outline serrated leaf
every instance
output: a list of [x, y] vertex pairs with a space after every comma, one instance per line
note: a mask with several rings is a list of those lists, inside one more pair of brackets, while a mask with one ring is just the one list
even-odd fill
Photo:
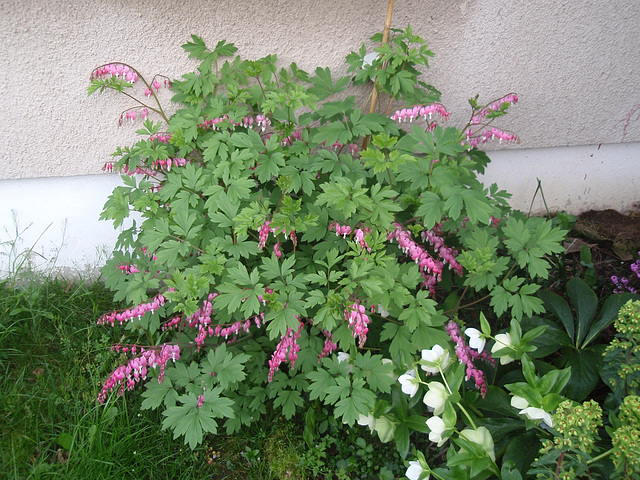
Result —
[[391, 390], [391, 385], [396, 382], [392, 376], [393, 370], [393, 364], [389, 363], [382, 363], [382, 355], [372, 355], [369, 351], [363, 355], [359, 353], [354, 360], [354, 364], [364, 375], [364, 379], [369, 387], [373, 391], [379, 391], [388, 394]]
[[420, 207], [416, 210], [416, 215], [422, 218], [423, 223], [427, 229], [432, 229], [436, 223], [438, 223], [442, 220], [445, 203], [435, 192], [424, 192], [420, 200]]
[[207, 356], [207, 360], [201, 363], [203, 373], [212, 374], [214, 382], [219, 384], [224, 390], [239, 383], [245, 380], [246, 374], [244, 371], [244, 363], [250, 359], [249, 355], [243, 353], [233, 354], [227, 350], [225, 343], [222, 343], [213, 350], [211, 350]]
[[281, 389], [278, 393], [274, 401], [274, 407], [282, 407], [282, 413], [287, 420], [291, 419], [295, 415], [297, 407], [302, 407], [304, 403], [300, 392], [296, 390], [288, 390]]
[[143, 401], [140, 408], [144, 410], [147, 409], [155, 409], [163, 404], [168, 407], [174, 406], [178, 397], [178, 392], [174, 389], [170, 378], [165, 377], [164, 382], [158, 382], [157, 376], [145, 384], [145, 389], [142, 393]]
[[307, 373], [307, 377], [311, 382], [309, 389], [310, 400], [319, 399], [324, 400], [330, 387], [336, 386], [336, 381], [332, 375], [328, 371], [318, 367], [318, 370]]

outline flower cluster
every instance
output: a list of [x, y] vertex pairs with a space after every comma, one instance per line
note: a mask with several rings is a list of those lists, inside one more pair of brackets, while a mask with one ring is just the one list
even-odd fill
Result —
[[171, 134], [167, 133], [163, 133], [165, 134], [158, 134], [150, 136], [149, 139], [151, 141], [159, 141], [163, 143], [169, 143], [171, 138]]
[[260, 228], [259, 233], [259, 237], [258, 250], [260, 250], [265, 247], [266, 243], [267, 240], [270, 232], [273, 232], [273, 229], [270, 228], [270, 225], [271, 221], [265, 221]]
[[390, 118], [395, 121], [400, 122], [407, 121], [411, 122], [415, 119], [421, 117], [431, 120], [433, 114], [437, 114], [446, 121], [450, 114], [443, 105], [437, 103], [435, 104], [430, 104], [422, 106], [418, 105], [408, 108], [397, 110]]
[[519, 97], [515, 94], [511, 93], [476, 111], [472, 117], [468, 128], [464, 133], [464, 139], [462, 144], [472, 148], [486, 143], [490, 140], [498, 139], [499, 143], [506, 142], [510, 142], [519, 143], [519, 138], [514, 134], [503, 131], [493, 127], [481, 129], [488, 124], [484, 123], [488, 116], [494, 112], [499, 112], [504, 110], [510, 105], [517, 103]]
[[227, 114], [222, 115], [222, 116], [207, 120], [205, 120], [200, 124], [198, 126], [205, 129], [217, 129], [217, 125], [222, 122], [227, 121], [233, 129], [237, 126], [241, 126], [247, 128], [252, 128], [254, 124], [259, 127], [264, 132], [266, 128], [271, 125], [270, 119], [264, 115], [260, 114], [254, 117], [252, 116], [244, 116], [241, 122], [235, 122], [230, 119]]
[[235, 322], [225, 327], [218, 325], [214, 328], [213, 336], [222, 337], [228, 340], [228, 337], [233, 335], [235, 338], [241, 331], [248, 333], [251, 326], [252, 320], [256, 327], [260, 328], [264, 321], [264, 312], [262, 312], [249, 319]]
[[479, 389], [483, 398], [487, 395], [487, 389], [486, 380], [483, 371], [479, 369], [474, 365], [473, 361], [481, 358], [484, 360], [490, 360], [490, 356], [487, 355], [486, 352], [482, 353], [470, 347], [465, 341], [462, 335], [458, 324], [453, 321], [449, 321], [445, 328], [455, 345], [455, 352], [460, 362], [466, 364], [466, 380], [473, 378], [475, 382], [475, 386]]
[[161, 330], [164, 332], [165, 331], [170, 330], [179, 326], [182, 322], [182, 316], [175, 316], [162, 324]]
[[456, 249], [446, 246], [442, 237], [439, 225], [435, 225], [433, 230], [426, 230], [421, 233], [421, 236], [424, 241], [428, 241], [433, 248], [434, 252], [437, 253], [444, 264], [448, 264], [450, 268], [454, 270], [458, 275], [462, 276], [463, 273], [462, 266], [457, 262], [456, 257], [458, 253]]
[[[212, 327], [211, 317], [213, 313], [213, 306], [212, 301], [219, 294], [215, 293], [211, 293], [200, 308], [192, 315], [185, 320], [185, 325], [190, 328], [198, 328], [198, 333], [194, 340], [197, 346], [197, 351], [201, 348], [207, 337], [224, 337], [228, 343], [234, 340], [241, 331], [248, 333], [251, 326], [252, 322], [259, 328], [262, 324], [264, 320], [264, 314], [263, 312], [250, 319], [246, 319], [242, 321], [238, 321], [226, 326], [218, 325]], [[230, 335], [233, 338], [229, 339]]]
[[148, 251], [147, 247], [143, 246], [144, 247], [140, 247], [140, 252], [141, 252], [145, 255], [146, 255], [153, 261], [157, 260], [157, 256], [152, 253], [148, 253]]
[[[282, 146], [291, 146], [296, 141], [304, 141], [302, 135], [299, 131], [295, 131], [286, 137], [281, 141]], [[349, 149], [350, 153], [355, 157], [359, 151], [358, 145], [354, 144], [350, 144]], [[335, 150], [342, 149], [345, 145], [337, 141], [330, 146]], [[265, 141], [270, 138], [274, 134], [270, 133], [265, 137]], [[322, 147], [326, 147], [326, 141], [322, 143]], [[269, 121], [268, 119], [265, 120]], [[267, 124], [270, 125], [270, 123]], [[264, 132], [264, 126], [263, 129]]]
[[268, 363], [270, 367], [268, 377], [268, 381], [271, 382], [280, 364], [287, 359], [287, 352], [291, 370], [295, 367], [295, 363], [297, 359], [297, 353], [301, 348], [297, 341], [300, 336], [302, 331], [303, 323], [298, 319], [299, 322], [298, 329], [295, 333], [292, 328], [288, 327], [285, 334], [281, 335], [281, 339]]
[[551, 440], [543, 441], [543, 447], [540, 454], [548, 453], [553, 448], [560, 450], [573, 449], [580, 450], [588, 454], [592, 453], [597, 437], [598, 430], [602, 425], [602, 409], [598, 403], [593, 400], [586, 401], [581, 405], [569, 400], [565, 400], [559, 404], [553, 415], [553, 423], [545, 422], [553, 426], [555, 430], [560, 435]]
[[102, 389], [98, 397], [99, 403], [104, 403], [110, 391], [119, 386], [118, 395], [121, 396], [125, 390], [131, 390], [136, 384], [147, 377], [149, 368], [161, 367], [158, 376], [158, 381], [162, 382], [164, 378], [164, 372], [166, 364], [169, 360], [175, 361], [180, 358], [180, 349], [178, 345], [170, 344], [163, 344], [163, 345], [145, 350], [135, 357], [131, 359], [126, 363], [117, 367], [105, 381]]
[[[351, 155], [355, 157], [358, 153], [359, 149], [358, 145], [354, 144], [350, 144], [348, 148]], [[331, 148], [336, 151], [341, 149], [346, 146], [338, 141], [335, 142], [335, 143], [331, 145]], [[322, 143], [322, 147], [326, 147], [326, 141]]]
[[323, 349], [318, 358], [319, 363], [324, 357], [329, 355], [338, 348], [338, 344], [333, 341], [332, 333], [325, 329], [323, 329], [322, 332], [325, 336], [325, 340]]
[[159, 169], [165, 169], [168, 171], [170, 171], [172, 167], [181, 166], [185, 166], [189, 161], [184, 158], [169, 158], [165, 160], [163, 159], [156, 160], [152, 163], [152, 167]]
[[359, 339], [359, 346], [362, 348], [366, 342], [368, 330], [368, 324], [370, 323], [370, 319], [366, 313], [365, 305], [358, 304], [357, 302], [344, 309], [344, 316], [348, 323], [349, 327], [352, 331], [354, 337]]
[[134, 169], [129, 169], [128, 165], [120, 166], [113, 162], [106, 162], [101, 170], [111, 173], [115, 172], [118, 173], [123, 173], [129, 175], [151, 175], [153, 172], [150, 170], [141, 167], [137, 167]]
[[97, 68], [90, 74], [90, 80], [92, 80], [109, 77], [121, 77], [128, 82], [133, 83], [138, 82], [138, 74], [133, 69], [126, 65], [118, 63], [112, 63]]
[[361, 248], [364, 250], [366, 249], [369, 253], [371, 253], [371, 249], [368, 245], [364, 238], [366, 234], [370, 233], [370, 229], [366, 228], [364, 229], [356, 229], [355, 232], [354, 236], [354, 240], [358, 242]]
[[[635, 337], [632, 342], [625, 343], [624, 347], [631, 346], [635, 347], [633, 353], [635, 354], [640, 353], [640, 347], [638, 347], [638, 340], [640, 340], [640, 302], [634, 302], [630, 300], [619, 310], [618, 315], [614, 323], [615, 329], [618, 333], [630, 338]], [[611, 343], [611, 349], [618, 346], [621, 342], [615, 338]]]
[[[290, 146], [297, 140], [301, 140], [302, 136], [300, 132], [298, 131], [294, 131], [288, 136], [283, 139], [281, 143], [284, 146]], [[270, 133], [267, 137], [267, 139], [271, 137]]]
[[621, 425], [612, 435], [613, 451], [613, 461], [616, 469], [625, 469], [628, 476], [627, 478], [637, 478], [640, 473], [640, 399], [638, 396], [630, 395], [624, 399], [620, 409], [620, 413], [619, 418]]
[[[611, 276], [611, 280], [615, 287], [614, 289], [614, 293], [623, 293], [627, 292], [634, 293], [638, 293], [636, 288], [630, 285], [629, 286], [630, 281], [629, 278], [624, 277], [620, 277], [613, 275], [615, 276]], [[640, 259], [637, 259], [634, 263], [630, 265], [630, 268], [637, 278], [640, 278]], [[638, 252], [639, 257], [640, 256], [640, 252]]]
[[616, 362], [618, 365], [616, 375], [611, 376], [607, 381], [615, 390], [622, 385], [635, 391], [640, 392], [640, 301], [629, 301], [621, 307], [614, 323], [614, 326], [617, 333], [615, 337], [605, 349], [605, 363], [621, 355], [625, 358], [625, 362]]
[[118, 264], [118, 269], [129, 275], [136, 273], [140, 273], [140, 271], [135, 264]]
[[[371, 249], [368, 245], [364, 238], [367, 234], [371, 233], [371, 229], [366, 227], [353, 230], [354, 236], [354, 240], [359, 243], [360, 247], [364, 250], [366, 250], [371, 253]], [[341, 225], [336, 222], [329, 223], [328, 230], [331, 231], [335, 231], [337, 236], [341, 236], [346, 239], [347, 236], [351, 235], [353, 229], [348, 225]]]
[[[161, 87], [161, 84], [154, 78], [155, 79], [151, 82], [151, 86], [145, 89], [144, 96], [149, 97], [153, 94], [152, 89], [156, 89], [155, 90], [157, 93]], [[171, 88], [171, 80], [165, 77], [164, 80], [164, 86], [168, 88]]]
[[[258, 250], [262, 250], [265, 246], [268, 239], [269, 233], [271, 233], [275, 236], [277, 236], [279, 232], [283, 233], [285, 240], [290, 238], [295, 246], [297, 243], [297, 238], [294, 230], [287, 232], [284, 227], [280, 228], [273, 228], [270, 226], [272, 222], [268, 220], [261, 225], [259, 231], [259, 235]], [[279, 240], [275, 245], [273, 251], [279, 259], [281, 257], [280, 244]]]
[[346, 239], [346, 237], [350, 235], [352, 230], [350, 226], [348, 225], [342, 225], [342, 226], [336, 222], [333, 222], [329, 224], [328, 229], [330, 231], [334, 231], [336, 232], [336, 236], [341, 236]]
[[502, 110], [504, 105], [509, 105], [516, 104], [518, 100], [518, 96], [514, 93], [510, 93], [493, 102], [476, 112], [474, 116], [472, 116], [471, 120], [471, 124], [477, 125], [482, 123], [491, 112], [496, 112]]
[[97, 324], [101, 325], [109, 323], [113, 327], [116, 321], [118, 321], [120, 325], [135, 318], [141, 319], [140, 318], [147, 313], [157, 311], [165, 302], [165, 297], [161, 294], [157, 294], [150, 302], [142, 303], [132, 308], [119, 312], [115, 311], [104, 315], [98, 319]]
[[[264, 306], [266, 306], [267, 300], [262, 296], [264, 295], [259, 294], [257, 297], [260, 302], [263, 303]], [[264, 289], [265, 294], [269, 295], [273, 294], [273, 289], [266, 287]]]
[[198, 350], [202, 347], [207, 336], [213, 336], [215, 332], [211, 326], [211, 316], [213, 312], [213, 306], [212, 301], [218, 295], [212, 292], [208, 297], [193, 315], [189, 316], [186, 320], [187, 326], [191, 328], [198, 328], [198, 333], [194, 339]]
[[[135, 121], [136, 117], [136, 109], [141, 107], [134, 107], [121, 114], [119, 120], [119, 125], [122, 126], [126, 119], [131, 122]], [[149, 114], [148, 108], [142, 108], [140, 111], [140, 117], [145, 120]]]
[[442, 277], [443, 265], [442, 261], [436, 260], [427, 252], [425, 248], [414, 241], [410, 232], [403, 229], [401, 225], [396, 222], [394, 225], [397, 229], [387, 235], [389, 241], [396, 239], [403, 252], [411, 257], [418, 266], [421, 274], [424, 279], [423, 285], [428, 288], [432, 295], [436, 295], [434, 287], [436, 283], [440, 281]]
[[477, 147], [482, 144], [484, 144], [491, 140], [498, 138], [499, 143], [505, 142], [506, 143], [510, 142], [519, 143], [519, 138], [514, 134], [502, 131], [494, 127], [489, 129], [485, 129], [481, 132], [475, 132], [471, 129], [468, 129], [464, 134], [465, 139], [462, 144], [472, 147]]

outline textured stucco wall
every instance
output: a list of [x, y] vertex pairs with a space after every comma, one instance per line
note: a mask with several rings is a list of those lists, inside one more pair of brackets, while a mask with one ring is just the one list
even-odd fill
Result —
[[[0, 1], [0, 179], [96, 174], [117, 145], [130, 143], [134, 128], [117, 128], [117, 116], [130, 104], [111, 95], [86, 97], [89, 71], [101, 63], [118, 60], [133, 64], [146, 74], [163, 73], [174, 78], [194, 67], [180, 47], [195, 32], [211, 44], [222, 38], [235, 43], [243, 56], [254, 58], [277, 52], [283, 65], [295, 60], [305, 70], [325, 65], [344, 72], [343, 57], [384, 27], [386, 0], [280, 0], [260, 2], [185, 0], [179, 2], [164, 0], [84, 0]], [[486, 101], [510, 91], [518, 92], [522, 100], [501, 125], [518, 133], [522, 142], [518, 148], [545, 147], [640, 141], [640, 121], [633, 114], [624, 135], [625, 118], [640, 101], [636, 84], [640, 67], [640, 1], [602, 0], [575, 2], [552, 0], [396, 0], [392, 25], [403, 28], [409, 22], [436, 54], [426, 80], [439, 88], [456, 124], [466, 119], [468, 98], [479, 92]]]

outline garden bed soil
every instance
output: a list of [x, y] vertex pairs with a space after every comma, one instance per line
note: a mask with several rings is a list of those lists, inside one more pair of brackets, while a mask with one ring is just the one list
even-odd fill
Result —
[[629, 277], [635, 285], [639, 281], [628, 267], [639, 257], [640, 245], [640, 207], [626, 215], [611, 209], [605, 210], [591, 210], [583, 213], [578, 216], [574, 227], [570, 233], [565, 244], [565, 254], [568, 258], [573, 257], [579, 262], [579, 253], [583, 245], [589, 245], [592, 257], [592, 262], [598, 278], [603, 281], [610, 282], [611, 275], [621, 275]]

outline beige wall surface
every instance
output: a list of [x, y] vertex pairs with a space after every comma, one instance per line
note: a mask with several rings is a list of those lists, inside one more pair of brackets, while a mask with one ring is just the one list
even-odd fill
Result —
[[[195, 32], [212, 45], [223, 38], [236, 44], [241, 55], [251, 59], [277, 52], [283, 66], [294, 60], [304, 70], [327, 65], [339, 73], [345, 73], [344, 56], [383, 28], [387, 5], [387, 0], [267, 0], [262, 2], [235, 0], [128, 0], [0, 0], [0, 179], [97, 174], [116, 146], [132, 142], [135, 128], [118, 126], [118, 114], [132, 104], [109, 95], [86, 97], [90, 70], [103, 63], [117, 61], [129, 62], [145, 74], [163, 73], [175, 79], [195, 66], [179, 47]], [[640, 91], [637, 87], [640, 65], [640, 2], [635, 0], [429, 0], [396, 0], [392, 25], [399, 28], [410, 24], [436, 54], [425, 79], [441, 90], [443, 103], [453, 112], [451, 124], [464, 123], [468, 114], [467, 99], [476, 94], [488, 101], [513, 90], [520, 95], [520, 103], [500, 125], [519, 134], [521, 142], [516, 148], [529, 148], [640, 142]]]

